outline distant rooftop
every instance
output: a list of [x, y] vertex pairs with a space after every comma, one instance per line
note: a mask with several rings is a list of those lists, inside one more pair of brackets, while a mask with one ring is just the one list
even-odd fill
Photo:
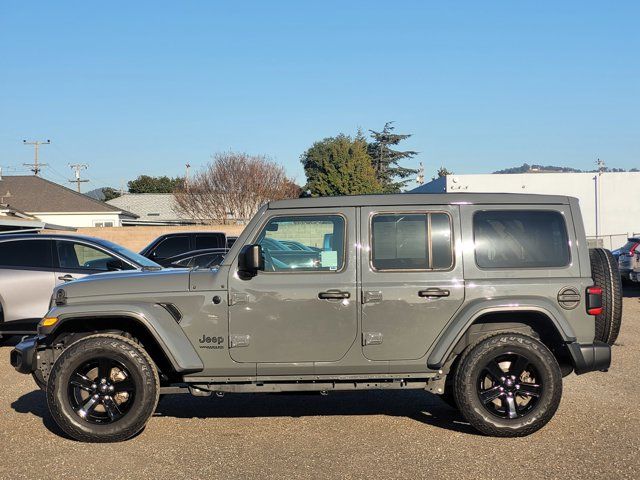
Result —
[[196, 223], [193, 219], [180, 214], [177, 208], [173, 194], [142, 193], [140, 194], [126, 193], [126, 194], [108, 201], [107, 202], [110, 206], [131, 212], [139, 217], [136, 221], [131, 221], [123, 220], [123, 223], [148, 224], [185, 224]]
[[7, 176], [3, 175], [0, 180], [0, 203], [5, 204], [18, 211], [30, 213], [52, 213], [85, 212], [89, 213], [98, 212], [120, 212], [120, 209], [89, 197], [66, 187], [34, 175], [14, 176]]

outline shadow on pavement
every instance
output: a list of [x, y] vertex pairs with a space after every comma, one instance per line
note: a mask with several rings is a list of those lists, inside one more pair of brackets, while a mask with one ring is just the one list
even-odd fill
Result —
[[12, 347], [16, 345], [21, 341], [22, 336], [17, 336], [13, 335], [15, 336], [7, 336], [0, 338], [0, 347]]
[[[192, 418], [242, 418], [328, 416], [359, 415], [385, 415], [409, 418], [427, 425], [466, 434], [479, 435], [477, 431], [470, 426], [458, 412], [445, 404], [434, 395], [418, 390], [397, 392], [377, 391], [331, 393], [326, 396], [315, 394], [229, 394], [222, 398], [215, 397], [207, 398], [193, 397], [187, 394], [170, 395], [164, 396], [158, 405], [154, 416], [159, 417]], [[45, 393], [39, 390], [34, 390], [22, 396], [10, 405], [16, 413], [35, 415], [41, 418], [45, 427], [53, 433], [64, 438], [69, 438], [54, 422], [47, 409]]]
[[57, 425], [49, 414], [46, 399], [46, 394], [42, 390], [38, 389], [25, 394], [12, 403], [11, 406], [14, 411], [18, 413], [34, 415], [41, 418], [45, 427], [51, 432], [61, 437], [69, 439], [69, 438]]
[[623, 285], [623, 298], [640, 298], [640, 284], [638, 283], [625, 282]]
[[163, 398], [157, 407], [155, 415], [182, 418], [238, 418], [330, 416], [371, 415], [385, 415], [408, 418], [436, 427], [468, 434], [478, 435], [477, 431], [470, 426], [458, 411], [448, 406], [435, 395], [419, 390], [393, 391], [330, 392], [327, 396], [310, 393], [243, 394], [228, 394], [223, 397], [200, 398], [187, 395], [169, 395]]

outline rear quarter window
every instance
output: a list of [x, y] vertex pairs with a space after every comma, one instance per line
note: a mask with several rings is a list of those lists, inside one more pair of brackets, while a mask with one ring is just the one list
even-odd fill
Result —
[[564, 267], [570, 264], [570, 248], [565, 219], [560, 212], [548, 210], [499, 210], [476, 212], [473, 218], [474, 241], [476, 264], [481, 268], [555, 268]]
[[51, 241], [44, 239], [37, 239], [33, 240], [29, 239], [19, 240], [0, 242], [0, 266], [7, 267], [23, 267], [48, 269], [52, 268], [52, 262]]

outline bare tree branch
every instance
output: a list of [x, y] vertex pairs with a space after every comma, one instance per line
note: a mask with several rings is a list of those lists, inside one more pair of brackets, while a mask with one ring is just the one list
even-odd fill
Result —
[[177, 189], [174, 193], [178, 212], [190, 217], [202, 223], [233, 223], [250, 219], [264, 203], [274, 200], [299, 197], [300, 189], [294, 182], [287, 178], [283, 167], [272, 162], [264, 156], [254, 156], [242, 153], [224, 152], [215, 154], [212, 162], [194, 175], [187, 184]]

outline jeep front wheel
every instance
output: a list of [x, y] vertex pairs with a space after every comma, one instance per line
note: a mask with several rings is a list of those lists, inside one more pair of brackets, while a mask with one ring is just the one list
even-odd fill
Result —
[[154, 411], [158, 402], [160, 382], [155, 364], [141, 346], [126, 338], [111, 334], [98, 334], [82, 338], [67, 348], [55, 362], [50, 375], [47, 392], [47, 401], [50, 413], [62, 430], [74, 439], [91, 442], [112, 442], [126, 440], [142, 430]]
[[456, 402], [461, 412], [471, 425], [483, 433], [492, 436], [509, 437], [524, 436], [532, 433], [543, 427], [553, 416], [559, 405], [562, 391], [562, 377], [560, 368], [555, 358], [546, 346], [534, 338], [519, 333], [499, 333], [483, 338], [465, 350], [456, 373], [454, 383], [454, 391]]

